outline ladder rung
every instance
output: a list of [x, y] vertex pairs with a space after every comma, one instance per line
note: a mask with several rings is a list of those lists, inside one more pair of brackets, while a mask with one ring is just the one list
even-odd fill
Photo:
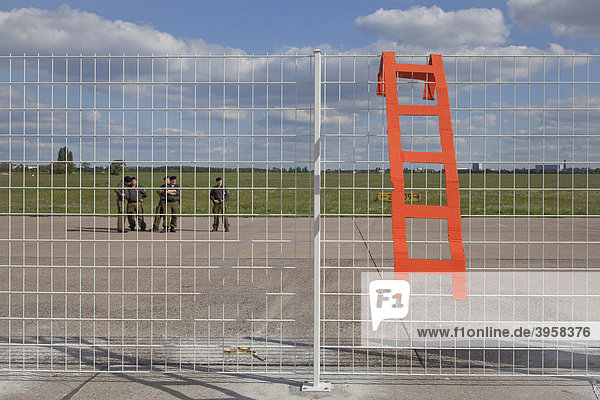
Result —
[[433, 74], [435, 70], [433, 66], [431, 65], [408, 64], [396, 64], [394, 69], [398, 72], [417, 73], [426, 73]]
[[402, 155], [404, 162], [423, 163], [438, 163], [443, 164], [445, 160], [444, 159], [443, 153], [435, 152], [421, 152], [407, 151], [403, 151]]
[[428, 273], [440, 273], [461, 272], [465, 272], [464, 265], [462, 265], [455, 260], [439, 260], [417, 259], [402, 259], [394, 265], [396, 272], [411, 272], [417, 273], [421, 272]]
[[400, 115], [411, 115], [434, 116], [439, 116], [440, 112], [440, 107], [437, 105], [405, 105], [395, 104], [393, 105], [388, 105], [388, 108], [391, 108], [390, 112]]
[[406, 218], [422, 218], [443, 219], [447, 219], [452, 215], [453, 209], [449, 207], [445, 206], [417, 205], [413, 204], [403, 204], [401, 214]]

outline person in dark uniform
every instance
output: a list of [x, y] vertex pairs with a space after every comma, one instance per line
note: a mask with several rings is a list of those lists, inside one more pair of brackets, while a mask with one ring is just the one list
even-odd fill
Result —
[[[162, 232], [166, 232], [166, 224], [167, 220], [166, 213], [166, 189], [158, 189], [157, 192], [159, 196], [159, 200], [157, 205], [155, 209], [155, 216], [153, 226], [153, 231], [158, 231], [160, 224], [162, 218], [163, 224], [163, 228]], [[170, 184], [170, 178], [167, 176], [163, 178], [163, 184], [159, 187], [163, 188]]]
[[210, 199], [212, 203], [212, 211], [214, 215], [213, 226], [212, 232], [218, 231], [219, 220], [219, 216], [222, 215], [225, 232], [229, 232], [229, 224], [227, 214], [227, 204], [229, 197], [229, 193], [228, 189], [224, 186], [221, 177], [216, 177], [216, 184], [211, 190], [210, 195]]
[[170, 183], [166, 187], [166, 203], [167, 215], [171, 215], [169, 226], [170, 226], [170, 232], [175, 232], [175, 228], [177, 227], [178, 217], [180, 213], [180, 188], [176, 181], [176, 176], [170, 176]]
[[123, 229], [124, 221], [126, 216], [125, 214], [127, 206], [128, 189], [131, 183], [131, 179], [129, 176], [125, 176], [119, 183], [114, 190], [117, 196], [116, 202], [118, 215], [117, 218], [117, 231], [120, 233], [129, 232]]
[[136, 216], [137, 218], [138, 225], [141, 231], [146, 231], [146, 224], [144, 220], [142, 202], [147, 196], [146, 190], [138, 186], [136, 177], [132, 177], [131, 180], [130, 186], [127, 190], [127, 211], [130, 230], [135, 230], [136, 224]]

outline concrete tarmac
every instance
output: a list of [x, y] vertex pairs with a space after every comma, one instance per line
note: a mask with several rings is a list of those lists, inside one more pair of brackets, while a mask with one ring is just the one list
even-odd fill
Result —
[[449, 400], [477, 399], [578, 400], [595, 400], [595, 380], [584, 378], [486, 377], [407, 377], [339, 376], [331, 377], [331, 392], [309, 393], [301, 391], [302, 381], [295, 377], [277, 377], [260, 375], [186, 374], [177, 373], [163, 374], [105, 374], [43, 373], [23, 374], [0, 374], [0, 399], [70, 399], [157, 399], [344, 399], [424, 399], [441, 398]]
[[[312, 335], [312, 226], [310, 218], [230, 218], [231, 232], [210, 232], [212, 219], [184, 217], [175, 233], [133, 231], [125, 234], [116, 232], [114, 218], [83, 216], [22, 217], [2, 216], [0, 222], [8, 228], [0, 232], [0, 369], [88, 371], [200, 371], [235, 373], [310, 374]], [[417, 349], [373, 350], [360, 348], [360, 319], [361, 273], [393, 269], [393, 248], [390, 218], [324, 218], [322, 235], [323, 371], [346, 373], [426, 374], [435, 371], [444, 374], [493, 374], [594, 373], [600, 366], [596, 352], [589, 349], [566, 352], [531, 350], [522, 351]], [[463, 238], [468, 270], [526, 270], [530, 269], [586, 271], [600, 266], [600, 218], [498, 218], [463, 218]], [[412, 258], [448, 259], [446, 225], [438, 220], [409, 220], [407, 227]], [[259, 358], [246, 354], [227, 354], [226, 348], [250, 347]]]

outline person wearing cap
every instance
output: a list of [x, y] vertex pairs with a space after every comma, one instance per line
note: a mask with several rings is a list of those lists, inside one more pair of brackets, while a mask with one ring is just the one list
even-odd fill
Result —
[[229, 193], [228, 189], [224, 186], [221, 177], [216, 177], [216, 184], [211, 190], [210, 195], [210, 199], [212, 203], [212, 211], [214, 215], [213, 226], [212, 232], [218, 231], [219, 220], [219, 216], [222, 215], [225, 232], [229, 232], [229, 224], [227, 214], [227, 204], [229, 197]]
[[163, 183], [157, 191], [157, 193], [159, 196], [159, 201], [155, 209], [155, 214], [153, 226], [153, 231], [158, 231], [162, 218], [162, 224], [163, 228], [162, 232], [166, 232], [166, 224], [167, 220], [166, 211], [166, 199], [167, 195], [165, 189], [159, 189], [164, 188], [170, 183], [170, 176], [163, 177]]
[[169, 226], [170, 228], [170, 232], [175, 232], [175, 228], [177, 228], [178, 216], [180, 212], [180, 188], [176, 181], [176, 176], [170, 176], [170, 183], [166, 185], [166, 205], [167, 215], [171, 215]]
[[146, 224], [144, 220], [142, 202], [147, 196], [146, 190], [138, 186], [136, 177], [132, 177], [131, 180], [130, 186], [127, 190], [127, 213], [130, 230], [135, 230], [136, 224], [136, 216], [139, 228], [142, 232], [146, 230]]
[[126, 207], [127, 207], [128, 189], [131, 183], [131, 179], [129, 176], [125, 176], [119, 183], [114, 190], [117, 196], [116, 202], [118, 215], [117, 216], [117, 231], [121, 233], [127, 232], [128, 231], [123, 229]]

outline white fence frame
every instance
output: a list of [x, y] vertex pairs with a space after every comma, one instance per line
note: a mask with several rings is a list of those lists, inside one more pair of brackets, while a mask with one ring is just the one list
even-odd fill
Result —
[[[321, 374], [371, 373], [378, 374], [489, 374], [489, 368], [473, 369], [471, 363], [485, 363], [487, 349], [480, 349], [481, 359], [467, 352], [467, 366], [455, 367], [465, 360], [456, 353], [402, 349], [395, 352], [366, 349], [357, 343], [360, 316], [340, 312], [342, 299], [358, 304], [362, 293], [344, 286], [347, 279], [356, 284], [361, 270], [394, 270], [390, 258], [389, 211], [372, 193], [389, 190], [384, 104], [375, 94], [379, 55], [323, 55], [317, 49], [312, 55], [248, 56], [37, 56], [9, 55], [0, 58], [0, 123], [7, 129], [0, 136], [6, 145], [0, 161], [10, 166], [4, 187], [7, 231], [0, 241], [5, 256], [0, 264], [7, 283], [0, 291], [6, 307], [0, 311], [0, 325], [8, 338], [1, 346], [1, 370], [103, 371], [95, 362], [118, 353], [117, 371], [145, 370], [137, 359], [127, 361], [126, 348], [136, 357], [149, 354], [150, 370], [203, 370], [211, 372], [312, 373], [312, 382], [305, 388], [326, 389], [329, 385], [320, 381]], [[594, 236], [598, 215], [594, 201], [600, 135], [595, 134], [600, 84], [597, 76], [599, 55], [444, 55], [459, 166], [468, 184], [460, 189], [466, 200], [463, 216], [465, 251], [482, 256], [474, 262], [467, 256], [467, 271], [525, 267], [529, 270], [599, 271], [597, 250], [600, 238]], [[198, 230], [209, 226], [210, 211], [181, 212], [194, 217], [192, 234], [177, 233], [174, 239], [143, 238], [140, 234], [98, 236], [99, 221], [108, 221], [112, 199], [101, 200], [107, 211], [87, 212], [54, 198], [54, 181], [45, 187], [38, 172], [41, 164], [53, 162], [58, 143], [76, 151], [76, 163], [89, 162], [96, 168], [127, 152], [129, 139], [136, 147], [134, 166], [174, 163], [180, 176], [185, 163], [220, 168], [221, 172], [207, 170], [210, 179], [233, 166], [252, 169], [250, 187], [244, 186], [238, 173], [231, 192], [251, 191], [251, 209], [245, 212], [238, 201], [231, 215], [237, 225], [271, 217], [279, 218], [274, 228], [266, 222], [264, 236], [253, 230], [234, 233], [235, 240], [206, 236]], [[238, 289], [246, 283], [239, 275], [259, 273], [255, 262], [264, 258], [264, 291], [257, 297], [266, 308], [271, 300], [283, 308], [284, 298], [313, 300], [311, 312], [250, 318], [239, 311], [246, 301], [237, 298], [238, 316], [226, 316], [226, 300], [221, 300], [221, 318], [212, 318], [210, 301], [206, 317], [187, 316], [181, 299], [203, 295], [195, 262], [201, 255], [197, 245], [205, 245], [209, 255], [206, 270], [209, 279], [222, 272], [220, 297], [226, 293], [226, 266], [236, 273]], [[177, 343], [113, 343], [91, 334], [92, 343], [84, 343], [86, 323], [106, 325], [110, 334], [113, 321], [125, 332], [127, 323], [150, 327], [153, 337], [158, 323], [164, 325], [164, 336], [179, 320], [192, 323], [194, 337]], [[149, 269], [151, 289], [140, 288], [145, 271], [139, 250], [129, 259], [124, 251], [142, 242], [151, 247], [151, 267], [176, 244], [180, 250], [175, 264], [180, 288], [167, 288], [171, 277], [166, 260], [161, 275]], [[225, 344], [226, 326], [249, 323], [252, 338], [257, 332], [254, 324], [279, 324], [279, 335], [263, 337], [271, 346], [251, 340]], [[120, 302], [120, 317], [85, 317], [79, 302], [79, 315], [70, 315], [67, 304], [70, 297], [93, 298], [94, 313], [103, 295], [110, 311], [112, 296]], [[400, 125], [414, 148], [435, 149], [435, 123]], [[432, 252], [444, 257], [442, 225], [424, 228], [425, 236], [410, 238], [414, 251]], [[164, 298], [164, 317], [126, 317], [126, 297], [137, 301]], [[68, 263], [68, 222], [77, 220], [80, 227], [86, 218], [93, 218], [92, 237], [78, 233], [79, 259], [73, 266]], [[312, 258], [298, 270], [302, 280], [312, 271], [312, 291], [289, 292], [283, 275], [306, 253]], [[596, 375], [594, 368], [560, 367], [556, 351], [556, 369], [541, 365], [523, 367], [526, 374]], [[294, 257], [279, 264], [279, 288], [268, 288], [270, 246], [280, 248], [282, 255], [294, 247]], [[120, 253], [105, 266], [84, 262], [90, 245], [96, 251], [100, 243]], [[414, 186], [411, 190], [424, 192], [425, 201], [443, 201], [441, 174], [425, 165], [424, 176], [440, 180], [440, 187]], [[249, 353], [222, 355], [222, 348], [249, 345], [257, 356], [278, 354], [280, 364], [262, 364]], [[197, 326], [220, 324], [222, 338], [210, 336], [206, 346], [196, 341]], [[297, 171], [292, 187], [284, 183], [284, 170], [299, 171], [312, 174], [312, 186], [300, 184]], [[302, 343], [306, 337], [285, 336], [283, 330], [311, 325], [313, 343]], [[404, 82], [405, 101], [418, 102], [422, 83]], [[93, 172], [94, 186], [84, 186], [82, 175], [70, 189], [82, 191], [112, 189], [95, 183], [100, 174]], [[196, 204], [209, 186], [198, 182], [195, 171], [193, 185], [187, 186]], [[290, 217], [295, 225], [312, 216], [314, 223], [293, 234], [284, 233]], [[107, 278], [105, 289], [84, 289], [87, 269], [93, 272], [93, 283]], [[40, 337], [46, 323], [65, 334], [60, 340], [52, 335], [46, 344]], [[311, 192], [310, 211], [299, 211], [298, 193]], [[49, 189], [51, 207], [64, 207], [64, 212], [46, 210], [39, 193]], [[402, 63], [425, 63], [427, 56], [398, 56]], [[111, 289], [111, 267], [121, 268], [116, 292]], [[68, 274], [78, 272], [78, 290], [68, 291]], [[237, 256], [233, 265], [227, 265], [225, 251], [237, 245]], [[137, 272], [138, 288], [124, 289], [131, 271]], [[255, 192], [264, 197], [265, 211], [255, 211]], [[180, 307], [173, 318], [166, 313], [170, 298]], [[284, 191], [294, 192], [294, 206], [285, 208]], [[272, 166], [279, 170], [280, 182], [270, 187]], [[279, 203], [275, 212], [269, 212], [270, 189]], [[195, 280], [191, 293], [183, 286], [188, 273]], [[39, 220], [41, 214], [50, 216], [50, 234]], [[76, 132], [69, 128], [70, 114], [78, 114]], [[599, 295], [588, 288], [591, 312]], [[596, 356], [594, 345], [581, 354], [587, 360]], [[265, 158], [256, 158], [258, 142], [266, 147]], [[28, 329], [39, 332], [31, 344], [25, 340]], [[30, 189], [35, 190], [35, 208], [26, 201]], [[46, 301], [52, 303], [48, 317], [39, 309]], [[26, 186], [26, 171], [36, 175], [32, 186]], [[242, 257], [240, 247], [248, 242], [251, 255]], [[71, 343], [67, 332], [79, 331], [79, 340]], [[411, 166], [407, 173], [417, 181], [420, 171]], [[264, 257], [256, 257], [257, 242], [266, 249]], [[164, 149], [157, 152], [155, 140], [164, 137]], [[151, 143], [150, 151], [139, 146], [146, 136]], [[218, 140], [221, 154], [217, 157], [210, 151]], [[295, 352], [290, 367], [282, 353]], [[342, 206], [345, 192], [352, 192], [349, 205]], [[54, 318], [55, 302], [66, 310]], [[29, 299], [35, 297], [36, 311], [31, 315]], [[500, 359], [489, 361], [502, 374]], [[443, 360], [454, 362], [455, 368], [442, 368]], [[106, 142], [107, 159], [97, 156]], [[91, 354], [92, 368], [86, 368], [84, 359]], [[151, 170], [152, 183], [163, 173]], [[265, 182], [259, 177], [256, 168], [264, 168]], [[176, 138], [177, 147], [168, 147], [169, 138]], [[35, 217], [35, 224], [27, 227], [27, 216]], [[504, 182], [492, 187], [485, 186], [490, 180]], [[53, 269], [64, 256], [63, 270]], [[167, 355], [169, 347], [177, 348], [177, 355]], [[207, 157], [195, 155], [208, 146]], [[484, 237], [470, 234], [481, 227]], [[41, 249], [49, 249], [46, 264]], [[79, 146], [70, 147], [70, 134]], [[92, 156], [83, 156], [91, 144]], [[62, 349], [65, 357], [52, 358]], [[511, 374], [522, 373], [514, 364]], [[182, 260], [192, 254], [193, 264]], [[164, 364], [155, 367], [153, 356]], [[186, 158], [192, 144], [193, 159]], [[355, 180], [366, 172], [365, 182]], [[312, 344], [311, 358], [304, 356]], [[542, 361], [548, 351], [538, 351]], [[211, 256], [222, 257], [212, 265]], [[12, 200], [20, 192], [20, 204]], [[165, 284], [163, 292], [153, 284]], [[169, 150], [179, 155], [170, 160]], [[47, 365], [38, 361], [50, 356]], [[296, 96], [287, 96], [289, 86]], [[234, 152], [225, 151], [234, 142]], [[476, 187], [481, 177], [485, 187]], [[521, 233], [521, 221], [528, 221]]]

